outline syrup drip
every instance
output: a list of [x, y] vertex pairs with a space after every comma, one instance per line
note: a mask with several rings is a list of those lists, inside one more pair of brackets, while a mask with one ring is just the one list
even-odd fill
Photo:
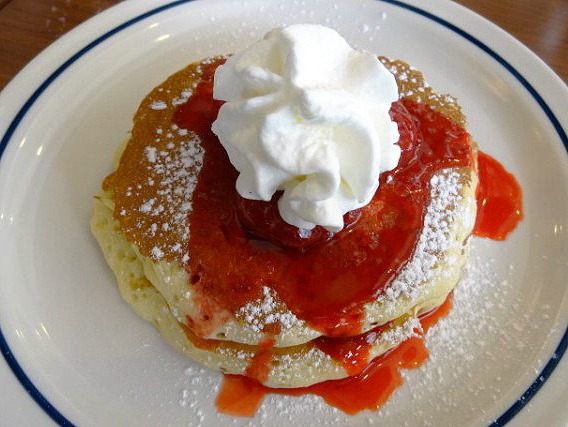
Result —
[[339, 338], [335, 338], [322, 336], [314, 340], [314, 344], [325, 353], [329, 355], [335, 360], [340, 361], [343, 367], [347, 372], [350, 377], [359, 374], [366, 367], [370, 348], [369, 342], [373, 342], [384, 330], [389, 329], [393, 322], [390, 322], [386, 324], [372, 329], [362, 334], [353, 337]]
[[477, 194], [477, 204], [478, 208], [475, 226], [473, 233], [478, 236], [502, 241], [512, 232], [523, 218], [522, 199], [522, 191], [514, 175], [506, 171], [504, 167], [492, 157], [484, 153], [478, 153], [478, 164], [479, 182]]
[[275, 340], [272, 338], [265, 338], [259, 343], [260, 351], [256, 353], [245, 372], [245, 376], [256, 380], [262, 382], [266, 381], [270, 372], [270, 363], [272, 360], [272, 354], [270, 350], [274, 346]]
[[[419, 367], [428, 359], [428, 352], [422, 337], [414, 337], [402, 342], [399, 346], [387, 353], [376, 358], [370, 363], [358, 374], [344, 379], [328, 381], [307, 387], [287, 389], [283, 388], [278, 389], [270, 388], [244, 376], [234, 375], [225, 375], [221, 389], [216, 401], [219, 412], [236, 416], [253, 416], [262, 402], [265, 396], [272, 393], [297, 396], [307, 394], [313, 394], [321, 396], [326, 402], [348, 414], [354, 414], [365, 409], [376, 410], [387, 401], [390, 396], [402, 383], [400, 369], [414, 369]], [[420, 321], [425, 334], [427, 330], [441, 318], [447, 315], [451, 306], [451, 296], [443, 304], [426, 315], [421, 317]]]

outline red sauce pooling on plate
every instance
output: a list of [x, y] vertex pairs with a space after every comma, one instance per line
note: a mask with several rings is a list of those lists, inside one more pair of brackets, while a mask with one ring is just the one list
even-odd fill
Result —
[[494, 240], [504, 240], [510, 232], [514, 230], [523, 217], [522, 200], [522, 191], [515, 177], [511, 174], [498, 162], [487, 154], [480, 152], [478, 156], [478, 165], [479, 183], [477, 193], [477, 216], [473, 233], [478, 236], [490, 238]]
[[[247, 303], [262, 297], [262, 286], [272, 287], [291, 311], [327, 336], [345, 336], [359, 333], [363, 305], [376, 298], [410, 257], [422, 228], [426, 208], [430, 200], [430, 177], [442, 168], [474, 165], [469, 135], [462, 127], [429, 107], [409, 100], [403, 100], [392, 105], [391, 114], [399, 126], [402, 155], [397, 169], [381, 175], [380, 187], [372, 201], [353, 218], [348, 218], [351, 224], [331, 239], [324, 238], [306, 251], [276, 245], [266, 239], [253, 236], [239, 219], [248, 216], [265, 217], [264, 223], [295, 234], [298, 230], [285, 224], [275, 210], [258, 213], [257, 204], [245, 202], [235, 203], [235, 182], [237, 174], [220, 143], [209, 129], [221, 103], [212, 100], [212, 80], [209, 75], [196, 89], [189, 102], [181, 106], [174, 115], [174, 121], [178, 126], [198, 132], [205, 150], [204, 162], [193, 198], [193, 209], [190, 215], [190, 259], [188, 268], [195, 291], [233, 313]], [[260, 227], [253, 231], [254, 235], [270, 235], [270, 231]]]
[[[282, 389], [268, 388], [259, 383], [244, 376], [232, 375], [226, 375], [216, 402], [218, 410], [223, 413], [238, 416], [253, 416], [266, 395], [273, 393], [292, 395], [313, 394], [321, 396], [326, 402], [348, 414], [354, 414], [364, 409], [377, 410], [403, 382], [400, 373], [400, 368], [411, 369], [419, 367], [427, 360], [428, 353], [422, 337], [413, 337], [403, 342], [397, 347], [384, 355], [377, 357], [358, 374], [344, 379], [329, 381], [302, 388]], [[451, 297], [442, 305], [420, 319], [424, 333], [442, 317], [446, 316], [451, 306]]]

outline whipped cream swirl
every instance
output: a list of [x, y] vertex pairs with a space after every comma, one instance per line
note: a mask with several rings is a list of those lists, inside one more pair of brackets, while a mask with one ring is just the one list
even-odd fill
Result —
[[283, 220], [301, 229], [309, 230], [319, 225], [335, 233], [343, 228], [343, 214], [369, 203], [379, 186], [379, 173], [396, 168], [400, 155], [398, 127], [389, 116], [390, 104], [399, 98], [395, 78], [372, 54], [354, 50], [335, 30], [319, 25], [300, 24], [273, 30], [260, 41], [240, 53], [230, 57], [215, 73], [213, 98], [225, 101], [212, 128], [227, 152], [231, 162], [240, 173], [236, 183], [237, 192], [244, 198], [269, 201], [277, 190], [284, 191], [277, 204]]

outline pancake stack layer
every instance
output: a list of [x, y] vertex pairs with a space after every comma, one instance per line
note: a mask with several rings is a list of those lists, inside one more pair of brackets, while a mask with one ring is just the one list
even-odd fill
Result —
[[[302, 387], [332, 379], [343, 378], [357, 373], [342, 361], [325, 351], [326, 329], [288, 304], [271, 283], [260, 283], [256, 296], [237, 307], [228, 307], [203, 292], [194, 278], [199, 272], [192, 271], [192, 213], [200, 176], [207, 154], [198, 132], [179, 126], [173, 118], [181, 106], [194, 102], [194, 94], [202, 80], [211, 79], [214, 68], [221, 59], [214, 58], [190, 65], [174, 74], [148, 94], [136, 112], [131, 136], [117, 151], [113, 172], [104, 180], [101, 192], [95, 197], [91, 223], [91, 229], [117, 279], [121, 295], [145, 319], [152, 322], [170, 344], [189, 357], [209, 367], [227, 373], [251, 376], [269, 387]], [[361, 304], [355, 327], [345, 327], [335, 340], [363, 339], [369, 348], [360, 367], [410, 337], [421, 334], [420, 316], [433, 310], [444, 302], [458, 281], [467, 256], [467, 243], [474, 224], [476, 210], [475, 197], [477, 179], [474, 160], [470, 165], [439, 169], [428, 179], [429, 203], [425, 206], [421, 229], [408, 258], [400, 261], [400, 266], [377, 295]], [[429, 105], [433, 110], [445, 115], [461, 126], [465, 126], [465, 120], [456, 101], [450, 96], [436, 94], [424, 81], [422, 74], [401, 61], [381, 60], [396, 77], [402, 98]], [[472, 143], [471, 155], [475, 160], [475, 148]]]

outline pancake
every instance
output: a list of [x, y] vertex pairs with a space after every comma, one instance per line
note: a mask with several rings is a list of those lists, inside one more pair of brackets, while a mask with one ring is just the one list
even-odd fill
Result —
[[[144, 318], [154, 324], [170, 344], [189, 357], [207, 366], [228, 373], [249, 375], [256, 358], [269, 351], [270, 359], [262, 374], [253, 376], [268, 387], [300, 387], [353, 374], [343, 365], [320, 349], [317, 344], [326, 331], [294, 313], [272, 286], [262, 286], [257, 298], [230, 310], [202, 296], [192, 285], [194, 273], [188, 267], [192, 254], [190, 250], [190, 219], [193, 207], [193, 197], [204, 160], [204, 149], [197, 134], [173, 123], [172, 115], [191, 98], [198, 85], [222, 59], [212, 58], [189, 66], [173, 75], [155, 89], [144, 99], [135, 115], [131, 137], [117, 150], [115, 171], [104, 180], [102, 192], [95, 197], [91, 227], [118, 282], [122, 296]], [[364, 304], [355, 328], [341, 334], [358, 337], [373, 331], [367, 362], [421, 331], [418, 317], [439, 306], [456, 285], [467, 256], [467, 243], [476, 218], [475, 191], [478, 182], [474, 164], [467, 167], [442, 168], [429, 179], [429, 203], [425, 211], [423, 223], [411, 255], [377, 296]], [[455, 99], [449, 96], [436, 94], [424, 81], [423, 75], [403, 62], [380, 58], [397, 78], [401, 97], [427, 104], [463, 126], [466, 122]], [[268, 337], [270, 350], [265, 349]]]

